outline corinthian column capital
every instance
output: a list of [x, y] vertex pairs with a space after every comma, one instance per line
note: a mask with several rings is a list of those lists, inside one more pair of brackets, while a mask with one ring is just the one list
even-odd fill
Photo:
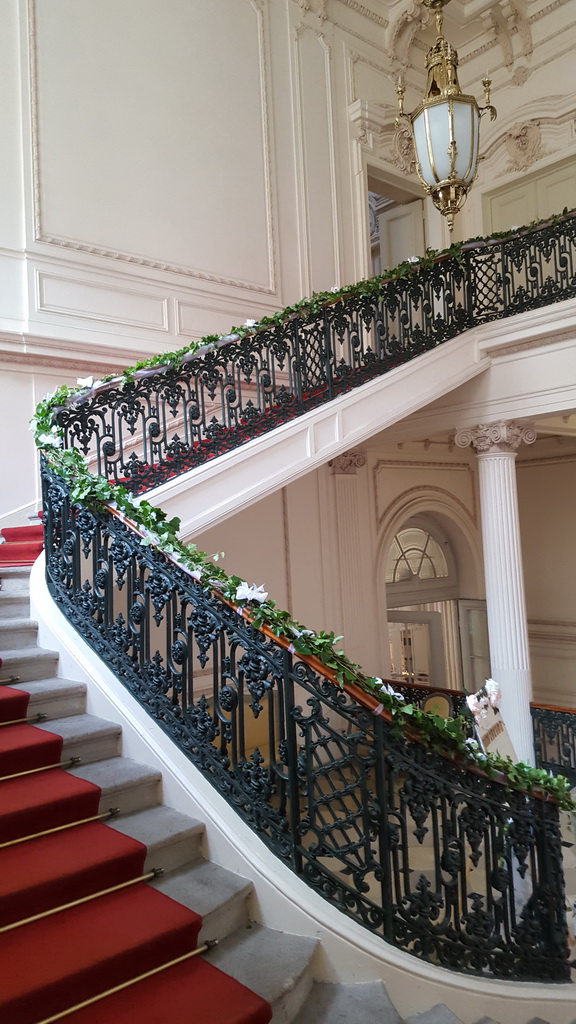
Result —
[[536, 439], [536, 431], [532, 425], [518, 423], [511, 421], [500, 421], [490, 424], [480, 424], [474, 427], [457, 430], [455, 437], [455, 444], [462, 448], [472, 446], [478, 454], [509, 453], [515, 453], [522, 443], [533, 444]]

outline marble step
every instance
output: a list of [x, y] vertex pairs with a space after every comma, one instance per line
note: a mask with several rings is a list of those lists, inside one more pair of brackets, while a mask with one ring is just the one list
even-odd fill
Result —
[[29, 595], [29, 581], [31, 566], [11, 567], [0, 567], [0, 590], [3, 594], [18, 595]]
[[87, 685], [70, 680], [52, 677], [50, 678], [14, 684], [16, 688], [28, 692], [30, 696], [27, 714], [32, 715], [41, 713], [47, 715], [49, 721], [85, 713]]
[[[240, 929], [246, 929], [249, 923], [247, 901], [253, 890], [252, 884], [240, 875], [209, 861], [201, 861], [185, 868], [164, 874], [151, 884], [165, 894], [199, 914], [203, 921], [200, 937], [201, 942], [217, 938], [219, 942]], [[157, 867], [164, 867], [159, 850]]]
[[210, 962], [248, 987], [272, 1004], [273, 1012], [272, 1024], [291, 1024], [309, 995], [313, 984], [313, 959], [319, 944], [317, 939], [278, 931], [256, 924], [249, 924], [246, 928], [240, 929], [217, 946], [210, 954]]
[[70, 773], [98, 785], [102, 791], [98, 813], [102, 813], [113, 807], [118, 808], [121, 815], [146, 809], [160, 804], [162, 776], [159, 771], [124, 757], [117, 757], [89, 764], [82, 764], [70, 769]]
[[0, 620], [0, 651], [7, 649], [16, 650], [33, 647], [36, 645], [37, 637], [37, 623], [25, 617], [21, 618], [7, 619]]
[[118, 757], [120, 753], [122, 731], [120, 725], [83, 713], [36, 724], [37, 727], [45, 731], [55, 733], [63, 737], [62, 759], [67, 760], [73, 757], [78, 757], [85, 764]]
[[[29, 597], [27, 593], [7, 593], [0, 589], [0, 622], [13, 619], [25, 618], [29, 610]], [[0, 584], [3, 582], [0, 576]]]
[[20, 682], [26, 682], [48, 678], [55, 675], [59, 657], [57, 652], [50, 651], [34, 646], [18, 649], [0, 650], [0, 656], [2, 660], [1, 674], [2, 678], [16, 676]]
[[294, 1024], [402, 1024], [401, 1018], [388, 997], [385, 987], [380, 981], [361, 984], [337, 984], [315, 983], [303, 1008], [294, 1019]]

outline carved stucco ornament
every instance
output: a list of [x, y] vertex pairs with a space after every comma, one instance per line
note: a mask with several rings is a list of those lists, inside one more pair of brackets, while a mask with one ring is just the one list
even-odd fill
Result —
[[528, 121], [515, 123], [507, 132], [505, 136], [505, 143], [510, 159], [507, 171], [525, 171], [546, 153], [542, 145], [540, 126], [537, 121]]
[[490, 424], [480, 424], [474, 427], [458, 430], [455, 435], [455, 442], [457, 446], [463, 448], [471, 446], [480, 454], [503, 452], [507, 453], [516, 452], [522, 443], [533, 444], [537, 436], [534, 427], [530, 424], [522, 424], [511, 421], [501, 421]]
[[366, 462], [366, 457], [363, 452], [350, 450], [331, 460], [329, 464], [334, 474], [347, 475], [355, 475], [357, 469], [365, 466]]
[[393, 140], [391, 162], [403, 172], [410, 174], [416, 171], [416, 157], [414, 149], [412, 134], [408, 126], [402, 124], [396, 129]]
[[327, 15], [327, 0], [296, 0], [303, 14], [308, 11], [310, 11], [318, 16], [323, 21]]

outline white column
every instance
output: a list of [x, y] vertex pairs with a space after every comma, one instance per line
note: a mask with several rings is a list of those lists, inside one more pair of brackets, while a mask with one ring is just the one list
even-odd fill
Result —
[[520, 535], [515, 463], [517, 450], [522, 442], [532, 444], [537, 436], [532, 427], [508, 422], [499, 422], [459, 431], [456, 435], [456, 444], [461, 447], [471, 445], [477, 450], [490, 656], [492, 677], [501, 685], [502, 697], [501, 711], [519, 760], [534, 764], [533, 732], [529, 705], [532, 697], [532, 688]]

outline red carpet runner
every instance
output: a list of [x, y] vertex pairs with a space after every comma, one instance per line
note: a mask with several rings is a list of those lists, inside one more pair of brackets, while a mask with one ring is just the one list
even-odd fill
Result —
[[25, 527], [2, 528], [1, 533], [5, 543], [0, 543], [0, 565], [9, 566], [19, 566], [32, 565], [42, 550], [43, 546], [43, 527], [39, 524]]
[[[62, 831], [4, 846], [13, 840], [97, 815], [101, 790], [57, 767], [12, 779], [8, 775], [59, 763], [62, 738], [26, 724], [0, 724], [0, 957], [2, 981], [0, 988], [0, 1019], [7, 1024], [38, 1024], [88, 999], [196, 949], [202, 918], [140, 880], [111, 894], [102, 891], [140, 877], [143, 872], [146, 847], [99, 822], [76, 824]], [[273, 1014], [270, 1005], [198, 956], [183, 962], [59, 1019], [70, 1024], [223, 1024], [267, 1024]], [[8, 723], [27, 714], [28, 693], [0, 686], [0, 723]], [[97, 898], [4, 931], [8, 926], [98, 892]]]

